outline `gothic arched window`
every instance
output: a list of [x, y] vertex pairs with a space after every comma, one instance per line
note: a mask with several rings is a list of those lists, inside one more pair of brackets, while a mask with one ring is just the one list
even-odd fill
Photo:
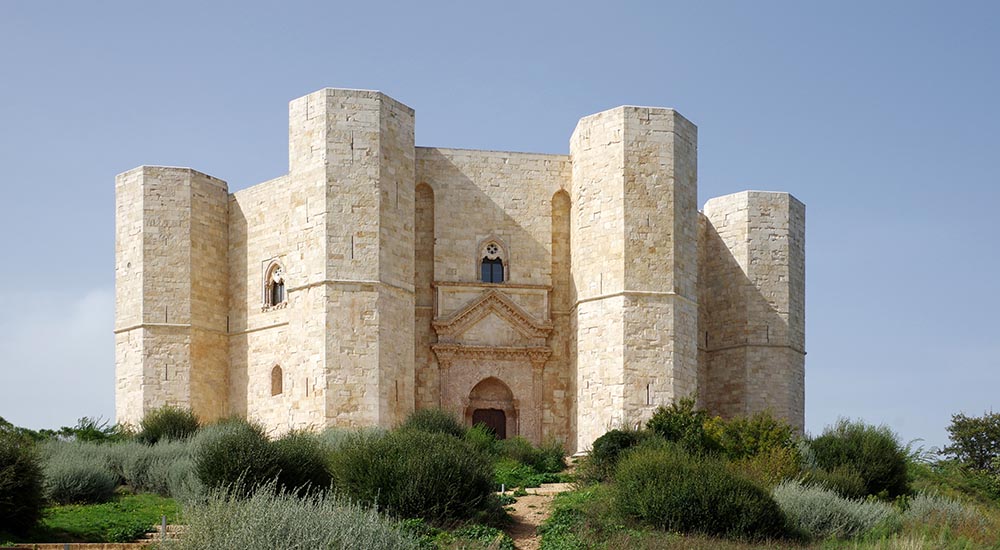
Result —
[[506, 280], [505, 275], [505, 264], [504, 251], [500, 244], [495, 241], [489, 241], [481, 249], [482, 256], [480, 262], [480, 281], [487, 283], [502, 283]]
[[284, 303], [287, 298], [282, 266], [278, 262], [273, 262], [267, 270], [264, 283], [264, 298], [265, 306], [275, 306]]

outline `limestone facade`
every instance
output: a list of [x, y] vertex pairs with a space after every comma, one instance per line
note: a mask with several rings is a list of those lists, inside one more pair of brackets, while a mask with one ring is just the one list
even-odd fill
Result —
[[505, 436], [563, 440], [570, 451], [584, 450], [608, 428], [645, 421], [658, 406], [691, 395], [710, 411], [729, 417], [769, 409], [801, 429], [804, 411], [804, 205], [786, 193], [750, 191], [709, 200], [701, 214], [697, 209], [697, 127], [670, 108], [621, 107], [583, 118], [570, 138], [570, 156], [414, 147], [414, 110], [379, 92], [325, 88], [290, 103], [288, 174], [230, 194], [224, 181], [184, 168], [144, 166], [119, 175], [116, 181], [116, 406], [118, 421], [137, 422], [147, 410], [168, 404], [190, 407], [204, 420], [230, 415], [250, 416], [276, 433], [295, 428], [394, 426], [417, 408], [442, 407], [470, 423], [483, 421]]

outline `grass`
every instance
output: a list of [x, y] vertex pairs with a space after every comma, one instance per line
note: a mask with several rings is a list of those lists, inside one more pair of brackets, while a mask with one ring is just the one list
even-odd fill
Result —
[[119, 495], [116, 500], [102, 504], [54, 506], [45, 510], [43, 520], [25, 535], [17, 537], [0, 533], [0, 542], [33, 543], [129, 542], [137, 539], [160, 523], [162, 516], [166, 515], [168, 522], [175, 522], [180, 509], [174, 500], [151, 494]]

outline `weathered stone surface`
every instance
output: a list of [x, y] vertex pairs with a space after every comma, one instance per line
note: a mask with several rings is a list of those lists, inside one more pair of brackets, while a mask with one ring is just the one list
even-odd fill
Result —
[[[118, 420], [136, 422], [147, 410], [166, 404], [189, 406], [205, 419], [238, 413], [260, 421], [276, 433], [295, 428], [394, 426], [415, 408], [444, 407], [471, 423], [478, 409], [503, 411], [508, 435], [562, 439], [571, 451], [584, 450], [611, 426], [643, 422], [656, 407], [690, 394], [715, 413], [733, 415], [770, 408], [802, 427], [804, 393], [804, 206], [786, 193], [745, 192], [708, 201], [703, 215], [697, 211], [697, 129], [671, 108], [622, 107], [582, 118], [570, 140], [570, 156], [414, 147], [414, 110], [376, 91], [325, 89], [292, 101], [289, 107], [289, 173], [230, 195], [224, 182], [186, 168], [141, 167], [120, 175], [116, 183], [116, 351]], [[482, 282], [482, 264], [502, 268], [502, 280]], [[283, 300], [273, 304], [275, 280], [284, 286]]]

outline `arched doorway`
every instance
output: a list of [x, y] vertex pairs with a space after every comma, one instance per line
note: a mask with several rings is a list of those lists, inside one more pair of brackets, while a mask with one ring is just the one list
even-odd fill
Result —
[[508, 386], [495, 377], [490, 377], [479, 382], [471, 391], [469, 395], [469, 404], [465, 414], [467, 422], [472, 425], [483, 424], [488, 428], [492, 430], [498, 439], [504, 439], [510, 436], [517, 435], [517, 407], [511, 391]]

